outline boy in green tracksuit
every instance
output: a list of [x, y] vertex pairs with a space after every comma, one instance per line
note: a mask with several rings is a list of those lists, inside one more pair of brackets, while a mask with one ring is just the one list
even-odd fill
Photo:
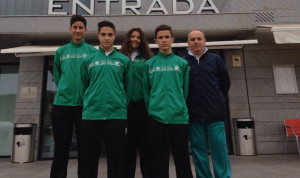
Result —
[[159, 25], [155, 31], [155, 42], [159, 45], [159, 50], [158, 54], [146, 62], [146, 68], [144, 76], [144, 90], [146, 106], [150, 117], [149, 130], [150, 145], [152, 156], [152, 178], [169, 178], [169, 146], [171, 146], [176, 169], [177, 178], [192, 178], [192, 174], [189, 157], [188, 146], [188, 111], [185, 101], [188, 94], [189, 77], [188, 64], [185, 60], [175, 55], [172, 51], [171, 45], [174, 41], [171, 27], [167, 25]]
[[101, 145], [103, 138], [106, 148], [107, 154], [108, 178], [122, 178], [124, 175], [124, 163], [126, 135], [127, 104], [130, 100], [131, 88], [131, 63], [128, 57], [116, 51], [113, 45], [116, 35], [114, 24], [108, 21], [103, 21], [98, 23], [98, 38], [100, 42], [100, 46], [98, 51], [84, 60], [81, 69], [81, 76], [84, 87], [83, 96], [84, 103], [83, 108], [81, 131], [81, 135], [80, 140], [82, 143], [80, 148], [82, 151], [79, 164], [79, 178], [96, 178], [98, 173], [98, 163], [101, 149]]
[[[82, 98], [81, 93], [83, 85], [80, 79], [80, 71], [82, 60], [90, 54], [96, 51], [94, 47], [85, 43], [84, 36], [87, 31], [86, 27], [87, 23], [85, 18], [79, 15], [72, 15], [70, 22], [70, 26], [69, 30], [72, 36], [72, 39], [69, 44], [64, 45], [57, 50], [54, 59], [53, 75], [54, 81], [57, 87], [57, 91], [51, 113], [51, 119], [53, 131], [54, 143], [54, 156], [51, 168], [50, 178], [67, 178], [67, 169], [69, 154], [69, 149], [72, 139], [72, 132], [75, 123], [75, 125], [77, 140], [77, 148], [79, 148], [79, 134], [82, 111]], [[80, 150], [78, 149], [78, 154], [80, 154]]]

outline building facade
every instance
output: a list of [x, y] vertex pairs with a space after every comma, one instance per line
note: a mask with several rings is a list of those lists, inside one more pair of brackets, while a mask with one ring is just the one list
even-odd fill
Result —
[[[227, 141], [230, 154], [237, 154], [234, 118], [253, 118], [255, 125], [256, 146], [258, 154], [280, 154], [285, 153], [285, 133], [283, 121], [286, 118], [300, 118], [300, 96], [298, 91], [300, 76], [300, 5], [298, 0], [259, 0], [253, 1], [236, 0], [113, 0], [0, 0], [0, 110], [0, 145], [12, 145], [13, 123], [37, 123], [37, 134], [35, 140], [35, 160], [51, 158], [53, 153], [53, 145], [51, 124], [49, 115], [56, 89], [52, 78], [53, 64], [53, 55], [58, 47], [69, 42], [70, 36], [68, 31], [70, 15], [75, 14], [83, 14], [88, 21], [86, 41], [95, 46], [99, 45], [96, 35], [98, 21], [109, 20], [115, 23], [117, 31], [116, 44], [118, 48], [126, 32], [133, 27], [140, 27], [146, 33], [150, 43], [154, 42], [154, 29], [161, 24], [167, 24], [173, 27], [175, 39], [174, 50], [179, 55], [184, 55], [187, 46], [186, 41], [188, 32], [193, 29], [202, 29], [206, 35], [208, 48], [221, 55], [225, 62], [231, 78], [231, 86], [227, 100]], [[289, 153], [295, 153], [297, 149], [296, 145], [292, 139], [289, 144]], [[0, 156], [10, 156], [11, 148], [7, 147], [5, 151], [0, 152]], [[152, 44], [153, 51], [157, 51], [157, 46]]]

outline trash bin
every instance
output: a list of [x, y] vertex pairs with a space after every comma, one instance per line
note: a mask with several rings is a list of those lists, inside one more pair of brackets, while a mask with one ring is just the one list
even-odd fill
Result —
[[237, 154], [240, 155], [257, 155], [256, 148], [256, 144], [254, 128], [255, 128], [254, 122], [252, 118], [248, 118], [244, 119], [240, 118], [237, 118], [235, 123], [236, 123], [235, 131], [236, 130], [235, 134], [236, 136]]
[[17, 123], [19, 124], [15, 124], [14, 130], [13, 149], [12, 159], [11, 161], [15, 163], [21, 163], [34, 161], [34, 144], [35, 136], [36, 124], [26, 123]]

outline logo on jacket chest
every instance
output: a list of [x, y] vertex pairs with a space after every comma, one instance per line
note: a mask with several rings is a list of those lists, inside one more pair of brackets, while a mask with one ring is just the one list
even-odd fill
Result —
[[178, 72], [180, 71], [180, 67], [177, 65], [172, 66], [168, 65], [170, 66], [155, 66], [151, 68], [150, 67], [149, 73], [158, 72], [172, 71], [176, 71]]
[[66, 59], [70, 59], [83, 58], [87, 57], [87, 54], [85, 53], [81, 53], [83, 54], [70, 54], [62, 55], [60, 58], [61, 62], [62, 61]]
[[121, 66], [121, 63], [119, 61], [113, 60], [99, 60], [95, 61], [89, 64], [88, 70], [89, 69], [92, 67], [99, 66], [107, 65], [114, 66]]

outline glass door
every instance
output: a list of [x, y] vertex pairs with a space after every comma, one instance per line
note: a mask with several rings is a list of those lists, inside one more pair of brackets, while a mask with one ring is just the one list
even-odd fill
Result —
[[[44, 81], [46, 81], [44, 85], [43, 94], [43, 102], [42, 123], [41, 134], [40, 157], [42, 159], [52, 159], [54, 154], [54, 144], [50, 114], [52, 109], [53, 103], [57, 89], [54, 82], [53, 77], [53, 66], [54, 56], [50, 56], [46, 61], [46, 69], [45, 71], [46, 73]], [[70, 147], [70, 152], [69, 154], [71, 158], [73, 157], [77, 157], [77, 143], [75, 133], [75, 128], [73, 131], [73, 138]]]
[[1, 65], [0, 63], [0, 149], [0, 156], [10, 156], [12, 152], [13, 131], [13, 127], [15, 112], [16, 101], [18, 81], [19, 66], [18, 64], [8, 65]]

